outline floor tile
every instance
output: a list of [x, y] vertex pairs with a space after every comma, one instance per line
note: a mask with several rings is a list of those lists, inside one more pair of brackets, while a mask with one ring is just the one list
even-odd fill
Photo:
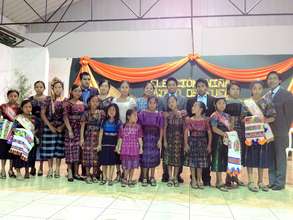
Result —
[[145, 214], [146, 213], [141, 211], [135, 210], [129, 210], [111, 209], [107, 209], [103, 214], [96, 219], [99, 220], [143, 220], [143, 218]]
[[153, 201], [150, 208], [149, 207], [149, 212], [153, 213], [156, 212], [164, 213], [181, 214], [185, 214], [183, 215], [189, 214], [189, 204], [187, 203], [182, 203], [167, 201]]
[[80, 196], [69, 195], [65, 195], [51, 194], [52, 195], [48, 195], [38, 200], [39, 203], [49, 204], [60, 205], [68, 205], [72, 204], [72, 203], [80, 198]]
[[190, 215], [193, 216], [201, 216], [214, 217], [233, 218], [232, 214], [228, 206], [226, 205], [213, 205], [195, 204], [191, 204], [190, 207]]
[[230, 208], [232, 212], [235, 219], [238, 220], [242, 220], [253, 217], [253, 220], [269, 219], [273, 219], [275, 220], [277, 219], [270, 209], [266, 208], [261, 208], [247, 207], [230, 205]]
[[189, 214], [182, 214], [166, 213], [152, 212], [148, 212], [145, 217], [144, 220], [180, 220], [178, 219], [183, 220], [189, 220]]
[[123, 197], [119, 197], [113, 202], [109, 208], [112, 209], [132, 210], [135, 210], [146, 211], [151, 203], [151, 200], [138, 200], [130, 198]]
[[103, 208], [107, 207], [112, 203], [114, 202], [116, 198], [100, 196], [82, 196], [74, 202], [73, 201], [72, 205], [79, 206], [92, 207]]
[[103, 211], [105, 209], [101, 208], [82, 207], [78, 206], [69, 206], [71, 207], [67, 207], [54, 215], [49, 219], [52, 220], [60, 220], [78, 220], [82, 219], [87, 220], [93, 220], [97, 218]]
[[272, 211], [272, 212], [278, 219], [283, 220], [292, 220], [293, 218], [293, 204], [291, 209], [274, 208], [269, 209]]

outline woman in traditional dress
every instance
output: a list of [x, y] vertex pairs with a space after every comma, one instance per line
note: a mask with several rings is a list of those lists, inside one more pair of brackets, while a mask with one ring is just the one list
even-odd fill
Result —
[[[246, 165], [248, 173], [248, 187], [250, 191], [257, 192], [260, 190], [267, 192], [270, 189], [263, 183], [263, 177], [264, 171], [268, 169], [269, 165], [269, 151], [270, 143], [267, 142], [262, 145], [256, 141], [252, 141], [250, 146], [246, 145], [245, 165]], [[257, 110], [262, 115], [258, 115], [264, 123], [272, 123], [274, 120], [276, 115], [276, 111], [273, 106], [271, 102], [264, 97], [263, 96], [263, 86], [262, 82], [256, 81], [251, 84], [251, 97], [250, 101], [254, 102], [257, 109], [253, 109], [249, 106], [245, 106], [246, 112], [245, 116], [254, 116], [254, 111]], [[253, 168], [257, 168], [258, 172], [258, 181], [256, 185], [253, 176]]]
[[[81, 178], [78, 173], [78, 167], [80, 159], [80, 138], [81, 122], [82, 116], [85, 111], [85, 105], [80, 99], [82, 93], [81, 86], [74, 84], [71, 89], [70, 99], [63, 103], [64, 113], [64, 120], [66, 128], [65, 135], [65, 158], [67, 166], [68, 172], [68, 181], [72, 183], [74, 179], [81, 180]], [[74, 168], [74, 174], [72, 171], [72, 164]]]
[[[32, 107], [32, 114], [36, 117], [38, 121], [42, 122], [41, 117], [41, 107], [44, 101], [46, 100], [47, 96], [44, 95], [44, 91], [46, 87], [45, 88], [45, 83], [42, 81], [36, 81], [34, 84], [34, 89], [36, 93], [35, 95], [30, 97], [29, 100], [31, 101]], [[40, 152], [41, 142], [40, 142], [38, 146], [36, 146], [33, 150], [36, 155], [36, 160], [40, 161], [38, 172], [38, 176], [42, 176], [43, 174], [43, 160], [40, 159]], [[37, 138], [41, 141], [41, 140], [43, 129], [43, 123], [40, 123], [40, 127], [38, 129], [38, 133], [36, 133]], [[33, 164], [33, 167], [31, 167], [30, 175], [35, 176], [36, 172], [35, 164]]]
[[[9, 90], [7, 93], [8, 102], [0, 106], [0, 114], [2, 118], [7, 120], [11, 122], [13, 122], [16, 116], [19, 112], [19, 106], [17, 102], [19, 98], [19, 92], [16, 90]], [[2, 140], [1, 138], [0, 143], [0, 150], [1, 168], [1, 172], [0, 174], [1, 178], [5, 179], [6, 177], [6, 173], [5, 168], [7, 159], [8, 160], [10, 160], [10, 164], [9, 171], [8, 170], [9, 177], [15, 177], [15, 175], [13, 171], [12, 160], [12, 156], [9, 152], [11, 146], [12, 145], [7, 143], [7, 140]]]
[[[64, 129], [65, 127], [63, 119], [63, 103], [64, 99], [62, 95], [64, 87], [63, 82], [56, 78], [51, 81], [51, 96], [48, 96], [43, 103], [41, 111], [41, 117], [44, 124], [44, 128], [42, 134], [42, 143], [40, 149], [40, 159], [44, 161], [48, 161], [48, 166], [49, 168], [47, 176], [49, 178], [53, 177], [58, 178], [60, 177], [60, 171], [61, 159], [64, 158]], [[53, 174], [53, 161], [56, 157], [56, 168]]]

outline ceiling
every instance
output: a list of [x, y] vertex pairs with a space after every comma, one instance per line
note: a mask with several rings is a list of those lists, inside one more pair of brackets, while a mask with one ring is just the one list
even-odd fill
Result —
[[[46, 1], [47, 3], [47, 14], [54, 12], [57, 8], [61, 6], [64, 7], [69, 4], [70, 4], [71, 0], [4, 0], [4, 11], [3, 15], [7, 18], [12, 22], [29, 22], [37, 20], [41, 19], [40, 18], [37, 14], [39, 14], [45, 21], [46, 9]], [[2, 9], [3, 0], [0, 0], [0, 11], [1, 13]], [[82, 0], [74, 0], [73, 4], [74, 3], [75, 3]], [[36, 12], [33, 11], [34, 8]], [[31, 5], [31, 9], [29, 5]], [[47, 18], [49, 17], [48, 15]]]

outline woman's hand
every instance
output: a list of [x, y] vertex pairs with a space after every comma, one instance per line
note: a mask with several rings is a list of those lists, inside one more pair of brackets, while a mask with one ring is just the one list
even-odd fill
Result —
[[50, 129], [52, 133], [57, 134], [57, 131], [55, 127], [51, 126], [49, 126], [49, 130]]
[[187, 143], [184, 148], [184, 152], [187, 153], [189, 152], [190, 148], [190, 147]]
[[74, 134], [73, 131], [69, 131], [69, 138], [72, 139], [74, 138]]

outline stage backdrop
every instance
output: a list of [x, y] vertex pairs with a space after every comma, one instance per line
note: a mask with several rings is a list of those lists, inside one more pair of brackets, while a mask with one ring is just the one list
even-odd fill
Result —
[[[166, 93], [166, 89], [165, 80], [170, 76], [177, 78], [179, 82], [180, 93], [188, 97], [194, 96], [195, 92], [194, 87], [196, 79], [200, 78], [204, 78], [208, 79], [210, 88], [210, 94], [217, 96], [226, 94], [226, 86], [229, 81], [213, 74], [204, 69], [195, 62], [188, 62], [181, 67], [181, 68], [170, 74], [161, 78], [152, 80], [157, 88], [157, 93], [160, 97]], [[201, 58], [208, 62], [223, 67], [239, 69], [245, 69], [256, 68], [270, 65], [281, 62], [285, 60], [293, 57], [293, 55], [247, 55], [245, 56], [206, 56]], [[154, 66], [179, 60], [184, 57], [147, 57], [145, 58], [90, 58], [100, 62], [112, 65], [124, 67], [134, 68]], [[79, 58], [74, 58], [72, 61], [70, 75], [70, 85], [72, 85], [76, 78], [81, 67]], [[283, 81], [282, 85], [287, 89], [291, 81], [293, 69], [292, 68], [280, 75]], [[141, 96], [143, 93], [143, 87], [144, 83], [131, 83], [132, 90], [131, 93], [136, 96]], [[249, 85], [250, 82], [242, 82], [242, 96], [246, 97], [250, 96]], [[91, 71], [97, 83], [103, 77], [98, 74], [91, 68]], [[117, 88], [118, 88], [121, 83], [110, 79], [112, 85]]]

